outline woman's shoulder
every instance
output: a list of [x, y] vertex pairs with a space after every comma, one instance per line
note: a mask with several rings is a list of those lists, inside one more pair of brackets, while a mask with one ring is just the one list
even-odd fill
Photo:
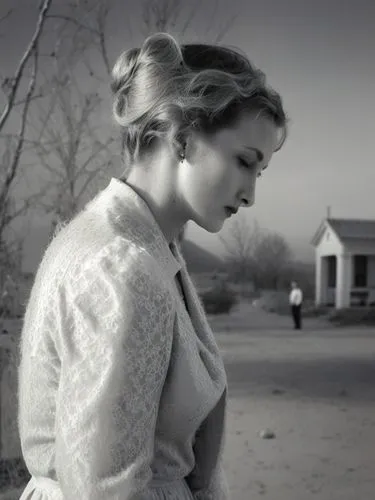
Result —
[[139, 282], [141, 279], [154, 282], [163, 281], [163, 274], [158, 262], [136, 242], [114, 231], [98, 216], [90, 212], [83, 212], [56, 232], [46, 249], [37, 272], [36, 279], [40, 285], [57, 288], [61, 285], [70, 284], [81, 288], [83, 284], [82, 280], [87, 280], [93, 277], [112, 280], [116, 282], [130, 283]]
[[164, 280], [161, 266], [145, 249], [141, 247], [134, 242], [118, 235], [114, 235], [111, 239], [99, 246], [91, 249], [82, 256], [77, 257], [65, 275], [64, 282], [69, 284], [76, 283], [79, 287], [82, 282], [104, 282], [111, 284], [112, 288], [124, 292], [130, 288], [135, 290], [139, 288], [152, 289], [159, 288]]

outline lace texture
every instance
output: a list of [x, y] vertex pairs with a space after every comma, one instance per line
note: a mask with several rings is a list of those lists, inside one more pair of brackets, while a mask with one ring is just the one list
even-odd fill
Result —
[[[20, 500], [80, 499], [85, 500], [212, 500], [228, 500], [228, 491], [221, 467], [225, 411], [226, 378], [219, 352], [178, 248], [174, 246], [173, 254], [146, 205], [128, 186], [112, 180], [110, 186], [75, 219], [57, 234], [47, 250], [37, 274], [25, 315], [20, 347], [19, 386], [19, 426], [22, 450], [29, 471], [37, 480], [30, 483]], [[174, 277], [181, 270], [182, 286], [189, 310], [189, 314], [175, 286]], [[43, 487], [43, 477], [49, 484]]]

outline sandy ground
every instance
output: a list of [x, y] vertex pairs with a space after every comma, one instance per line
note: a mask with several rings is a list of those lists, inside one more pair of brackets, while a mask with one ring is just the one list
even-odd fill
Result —
[[[362, 327], [338, 329], [316, 319], [305, 320], [303, 331], [292, 330], [290, 318], [265, 313], [255, 308], [243, 305], [231, 317], [210, 319], [223, 353], [229, 379], [229, 395], [228, 434], [225, 458], [225, 464], [233, 500], [303, 500], [307, 499], [332, 500], [369, 500], [375, 497], [375, 329]], [[275, 433], [275, 439], [262, 439], [258, 432], [268, 428]]]

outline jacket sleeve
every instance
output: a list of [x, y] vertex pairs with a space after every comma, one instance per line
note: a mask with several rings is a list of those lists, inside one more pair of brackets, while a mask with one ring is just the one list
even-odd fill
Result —
[[64, 498], [86, 500], [145, 500], [150, 498], [148, 484], [152, 475], [150, 465], [153, 453], [155, 427], [161, 393], [166, 375], [171, 350], [174, 315], [172, 298], [161, 276], [156, 274], [156, 266], [150, 256], [139, 258], [139, 250], [135, 249], [126, 256], [122, 256], [119, 265], [114, 265], [113, 258], [103, 256], [89, 262], [60, 293], [60, 310], [65, 312], [61, 319], [61, 375], [57, 398], [56, 421], [56, 470]]

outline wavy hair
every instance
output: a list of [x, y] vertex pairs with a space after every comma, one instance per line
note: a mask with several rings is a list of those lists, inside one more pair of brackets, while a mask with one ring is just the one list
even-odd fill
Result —
[[280, 95], [267, 85], [264, 73], [255, 67], [243, 53], [228, 47], [205, 44], [193, 44], [179, 45], [173, 37], [166, 33], [157, 33], [147, 38], [141, 48], [133, 48], [122, 53], [113, 67], [111, 88], [114, 96], [113, 112], [115, 120], [122, 129], [123, 150], [125, 162], [128, 166], [147, 150], [155, 138], [166, 138], [178, 147], [182, 138], [192, 127], [206, 133], [214, 133], [222, 128], [231, 126], [244, 112], [256, 109], [270, 117], [281, 132], [278, 150], [282, 147], [287, 135], [287, 118], [284, 111]]

